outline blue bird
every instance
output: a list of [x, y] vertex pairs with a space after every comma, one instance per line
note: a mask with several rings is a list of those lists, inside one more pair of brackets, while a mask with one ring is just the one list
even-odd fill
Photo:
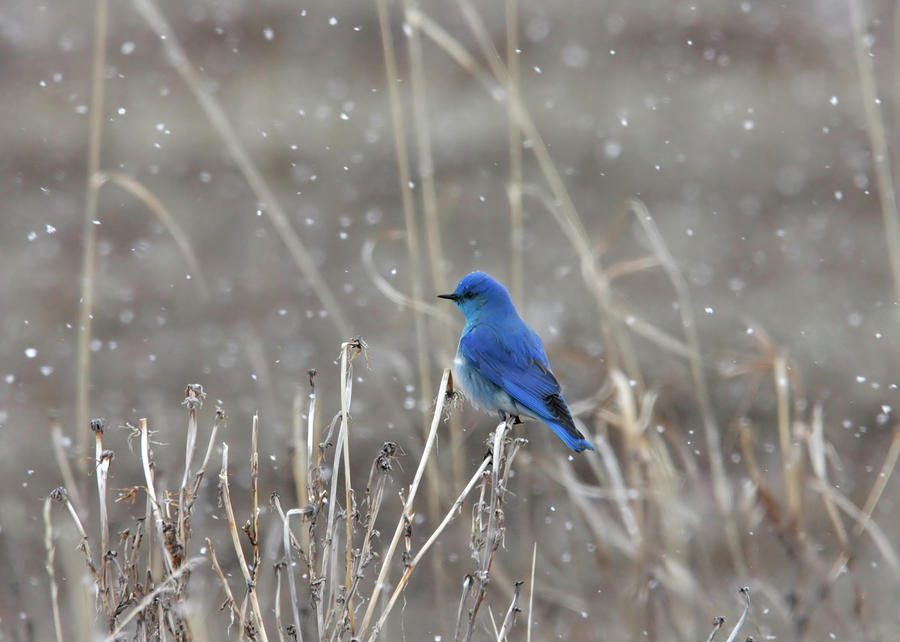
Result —
[[593, 446], [575, 426], [569, 409], [550, 366], [540, 338], [520, 317], [506, 288], [485, 272], [475, 271], [462, 278], [453, 293], [437, 295], [455, 302], [466, 319], [454, 362], [457, 379], [463, 391], [476, 407], [497, 412], [502, 422], [510, 416], [519, 424], [521, 415], [537, 419], [546, 423], [573, 451], [594, 450]]

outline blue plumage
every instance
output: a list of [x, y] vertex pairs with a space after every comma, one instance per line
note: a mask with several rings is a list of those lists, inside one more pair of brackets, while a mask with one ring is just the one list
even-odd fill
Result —
[[517, 418], [524, 416], [538, 419], [550, 426], [569, 448], [578, 452], [594, 448], [576, 428], [558, 382], [552, 372], [540, 338], [519, 316], [507, 290], [503, 285], [484, 272], [473, 272], [462, 278], [453, 293], [439, 296], [454, 301], [466, 318], [455, 361], [457, 379], [464, 392], [476, 406], [489, 411], [497, 411], [503, 420], [507, 415]]

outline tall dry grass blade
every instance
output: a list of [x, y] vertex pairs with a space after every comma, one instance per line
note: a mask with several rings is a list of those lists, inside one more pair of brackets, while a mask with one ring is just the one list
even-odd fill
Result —
[[305, 505], [311, 501], [309, 494], [310, 470], [312, 455], [312, 427], [315, 422], [316, 403], [315, 378], [315, 370], [309, 370], [309, 377], [310, 389], [306, 396], [308, 400], [306, 426], [307, 424], [307, 435], [305, 440], [303, 434], [303, 395], [298, 388], [295, 392], [292, 413], [293, 427], [292, 436], [293, 454], [292, 469], [295, 495], [298, 505]]
[[45, 530], [45, 548], [46, 552], [45, 569], [47, 573], [50, 589], [50, 597], [56, 641], [63, 642], [62, 629], [58, 596], [59, 590], [55, 572], [55, 550], [54, 537], [51, 516], [51, 512], [53, 497], [49, 495], [44, 499], [43, 510], [43, 515]]
[[293, 568], [294, 564], [292, 551], [291, 536], [289, 521], [291, 516], [304, 514], [304, 509], [295, 508], [287, 511], [284, 516], [283, 523], [283, 533], [282, 542], [286, 559], [293, 618], [299, 642], [302, 642], [303, 637], [300, 617], [298, 593]]
[[[413, 121], [415, 131], [419, 177], [421, 184], [422, 206], [425, 233], [428, 250], [427, 255], [431, 263], [432, 283], [437, 293], [446, 292], [446, 282], [443, 269], [444, 264], [435, 181], [428, 111], [424, 60], [419, 31], [412, 28], [408, 34], [407, 41], [410, 69], [410, 83], [413, 111]], [[416, 7], [416, 0], [402, 0], [406, 14]]]
[[178, 497], [179, 504], [178, 509], [177, 536], [186, 552], [188, 546], [188, 536], [186, 515], [193, 498], [190, 494], [190, 485], [191, 465], [195, 449], [198, 431], [197, 410], [201, 407], [206, 395], [201, 384], [189, 384], [185, 390], [185, 397], [182, 403], [188, 410], [188, 426], [185, 445], [185, 462], [183, 475]]
[[733, 500], [731, 487], [725, 470], [718, 424], [714, 414], [702, 361], [699, 336], [693, 312], [693, 306], [686, 281], [647, 208], [642, 202], [631, 198], [628, 205], [645, 234], [676, 292], [678, 300], [684, 334], [691, 351], [690, 363], [709, 456], [714, 496], [720, 510], [723, 514], [728, 545], [737, 569], [744, 574], [746, 567], [733, 515]]
[[281, 613], [281, 589], [282, 581], [281, 576], [285, 566], [285, 562], [278, 562], [274, 566], [276, 580], [275, 582], [274, 613], [279, 642], [285, 642], [284, 629]]
[[854, 51], [859, 77], [866, 127], [872, 152], [884, 229], [896, 299], [900, 301], [900, 217], [897, 206], [890, 152], [888, 148], [888, 138], [880, 109], [880, 100], [877, 92], [874, 65], [874, 59], [865, 30], [862, 9], [859, 0], [847, 0], [850, 14], [854, 46]]
[[536, 540], [533, 545], [533, 549], [531, 569], [529, 589], [529, 594], [528, 617], [526, 636], [526, 642], [531, 642], [533, 619], [533, 606], [535, 586], [536, 553], [537, 546]]
[[[444, 407], [450, 375], [450, 370], [445, 368], [438, 390], [432, 422], [422, 455], [412, 483], [409, 488], [401, 518], [400, 518], [389, 546], [382, 558], [382, 564], [362, 622], [358, 629], [358, 637], [362, 638], [368, 628], [390, 571], [390, 566], [398, 544], [404, 529], [405, 519], [411, 519], [412, 514], [412, 507], [422, 478], [425, 472], [437, 433]], [[369, 639], [374, 639], [374, 633]]]
[[198, 491], [206, 472], [206, 470], [216, 443], [216, 439], [220, 424], [225, 424], [227, 419], [224, 410], [217, 405], [215, 413], [215, 419], [208, 443], [204, 458], [199, 469], [195, 476], [193, 486], [191, 490], [192, 501], [196, 499]]
[[[91, 357], [89, 346], [91, 337], [94, 290], [96, 231], [95, 224], [98, 208], [98, 191], [93, 180], [100, 167], [104, 97], [104, 86], [106, 59], [105, 51], [108, 22], [108, 0], [95, 0], [94, 42], [91, 77], [91, 103], [88, 136], [86, 190], [82, 237], [83, 252], [81, 269], [76, 390], [76, 413], [75, 424], [77, 428], [79, 453], [87, 453], [90, 435], [88, 422]], [[80, 457], [78, 467], [82, 475], [87, 474], [88, 462], [87, 457]]]
[[[411, 177], [402, 107], [397, 87], [398, 75], [386, 0], [376, 0], [376, 5], [385, 69], [394, 142], [394, 147], [410, 264], [410, 276], [413, 298], [421, 301], [424, 288], [421, 265], [421, 259], [415, 210], [411, 186]], [[428, 332], [425, 318], [414, 308], [413, 312], [419, 385], [418, 396], [421, 409], [423, 435], [428, 435], [428, 394], [432, 390]], [[439, 509], [439, 481], [435, 470], [430, 468], [427, 480], [427, 497], [428, 513], [431, 519], [436, 519]]]
[[777, 423], [785, 487], [787, 508], [789, 516], [789, 524], [791, 529], [799, 528], [800, 494], [800, 483], [796, 450], [791, 438], [790, 395], [790, 384], [787, 371], [787, 363], [784, 355], [777, 355], [773, 363], [777, 409]]
[[290, 223], [290, 219], [247, 151], [207, 82], [197, 73], [168, 23], [151, 0], [133, 0], [138, 12], [154, 32], [158, 35], [169, 62], [191, 91], [209, 120], [224, 142], [235, 163], [247, 181], [292, 257], [332, 320], [336, 330], [342, 336], [350, 336], [352, 332], [350, 324], [337, 299], [325, 281], [311, 255]]
[[508, 113], [507, 122], [510, 174], [507, 192], [510, 208], [510, 290], [515, 301], [521, 301], [524, 293], [524, 262], [523, 245], [524, 241], [523, 206], [521, 189], [523, 173], [522, 150], [522, 137], [512, 105], [520, 100], [520, 85], [521, 81], [518, 45], [518, 0], [506, 0], [505, 5], [506, 27], [506, 62], [508, 73], [507, 94], [511, 97], [507, 102]]
[[99, 575], [100, 579], [99, 587], [101, 599], [104, 605], [108, 621], [111, 627], [115, 608], [112, 601], [111, 587], [108, 581], [107, 564], [107, 554], [109, 550], [109, 523], [107, 501], [107, 483], [110, 465], [113, 456], [112, 451], [104, 451], [103, 444], [104, 421], [100, 419], [92, 419], [90, 423], [91, 429], [95, 436], [95, 472], [97, 485], [100, 516], [100, 544], [101, 554]]
[[[147, 418], [139, 418], [139, 426], [141, 445], [141, 458], [148, 498], [154, 519], [155, 529], [158, 542], [162, 551], [162, 556], [165, 566], [167, 575], [171, 575], [175, 569], [175, 565], [169, 550], [166, 546], [163, 531], [164, 522], [156, 492], [154, 478], [151, 467], [149, 448], [149, 427]], [[152, 548], [148, 546], [148, 556], [152, 556]], [[151, 557], [148, 557], [148, 569], [152, 567], [150, 563]]]
[[249, 524], [246, 528], [246, 534], [251, 544], [253, 553], [252, 569], [252, 580], [254, 584], [258, 583], [260, 568], [259, 533], [259, 415], [256, 411], [252, 417], [251, 430], [251, 448], [249, 465], [251, 498], [251, 512]]
[[[349, 442], [349, 402], [352, 386], [352, 370], [350, 370], [348, 353], [352, 346], [356, 350], [354, 356], [362, 351], [359, 340], [343, 343], [341, 347], [341, 360], [340, 369], [341, 383], [340, 388], [341, 410], [341, 431], [344, 437], [342, 450], [343, 454], [345, 493], [345, 520], [346, 530], [345, 553], [345, 587], [348, 592], [352, 584], [353, 526], [352, 505], [353, 507]], [[351, 637], [355, 629], [354, 612], [352, 601], [352, 595], [348, 594], [346, 598], [347, 615], [349, 619]]]
[[116, 184], [143, 203], [156, 217], [175, 241], [190, 270], [189, 277], [196, 285], [204, 301], [208, 301], [210, 297], [210, 292], [198, 260], [189, 239], [175, 218], [168, 210], [159, 198], [143, 184], [131, 176], [118, 172], [97, 172], [94, 178], [97, 191], [106, 183]]
[[258, 599], [254, 577], [247, 564], [242, 548], [232, 505], [228, 477], [228, 443], [222, 443], [222, 466], [219, 478], [219, 485], [223, 506], [225, 507], [229, 530], [232, 542], [247, 588], [250, 603], [255, 621], [255, 625], [262, 642], [268, 642], [267, 634]]

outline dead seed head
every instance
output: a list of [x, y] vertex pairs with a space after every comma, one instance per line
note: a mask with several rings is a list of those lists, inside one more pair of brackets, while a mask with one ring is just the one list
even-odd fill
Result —
[[51, 491], [50, 496], [54, 501], [63, 502], [67, 501], [68, 497], [67, 491], [65, 487], [59, 486]]
[[92, 431], [96, 434], [102, 435], [106, 424], [105, 419], [101, 418], [94, 418], [90, 420], [90, 427]]
[[398, 450], [397, 443], [389, 441], [383, 444], [380, 453], [376, 459], [377, 465], [382, 472], [390, 472], [393, 468], [393, 461], [396, 456]]
[[184, 401], [183, 399], [182, 405], [186, 406], [191, 410], [196, 410], [202, 407], [203, 402], [207, 395], [203, 389], [202, 385], [198, 383], [186, 385]]

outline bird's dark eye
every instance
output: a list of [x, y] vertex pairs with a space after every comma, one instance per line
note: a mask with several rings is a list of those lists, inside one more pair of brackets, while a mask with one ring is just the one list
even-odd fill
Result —
[[469, 291], [471, 292], [467, 292], [463, 295], [464, 297], [465, 298], [470, 299], [474, 297], [475, 296], [474, 292], [473, 292]]

